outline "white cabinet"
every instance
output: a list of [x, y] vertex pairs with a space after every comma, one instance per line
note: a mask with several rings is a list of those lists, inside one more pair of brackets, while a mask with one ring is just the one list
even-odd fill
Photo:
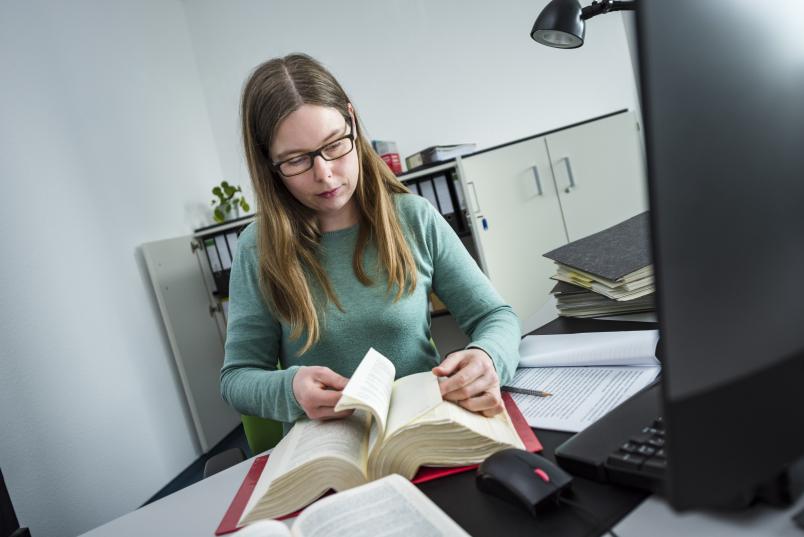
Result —
[[566, 235], [546, 147], [543, 137], [517, 143], [464, 159], [459, 164], [470, 211], [470, 220], [483, 267], [495, 288], [523, 320], [534, 313], [535, 298], [545, 296], [549, 288], [549, 278], [553, 270], [551, 264], [544, 263], [543, 253], [566, 243]]
[[643, 155], [638, 124], [632, 111], [617, 114], [474, 154], [458, 160], [461, 182], [468, 203], [471, 227], [482, 265], [493, 285], [524, 322], [542, 307], [555, 283], [550, 277], [556, 271], [553, 262], [541, 256], [547, 251], [615, 224], [648, 209]]
[[545, 138], [569, 241], [573, 241], [614, 225], [629, 217], [647, 210], [648, 205], [643, 153], [638, 124], [634, 112], [626, 112], [549, 134]]

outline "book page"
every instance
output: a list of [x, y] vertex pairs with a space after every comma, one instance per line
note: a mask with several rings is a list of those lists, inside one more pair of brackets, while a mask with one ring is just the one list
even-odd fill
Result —
[[521, 341], [519, 350], [521, 357], [519, 367], [603, 366], [632, 365], [659, 365], [655, 355], [659, 334], [658, 330], [638, 330], [633, 331], [598, 332], [548, 335], [535, 335], [527, 336]]
[[530, 426], [554, 430], [573, 432], [581, 431], [621, 403], [655, 380], [661, 370], [659, 366], [640, 366], [634, 367], [623, 366], [619, 367], [571, 367], [549, 368], [524, 368], [517, 370], [511, 386], [542, 390], [551, 393], [551, 397], [539, 397], [527, 395], [511, 394], [514, 400]]
[[[487, 417], [481, 414], [470, 411], [450, 401], [444, 401], [441, 405], [429, 413], [416, 420], [416, 424], [423, 424], [441, 422], [460, 425], [464, 429], [473, 432], [490, 441], [524, 449], [524, 446], [506, 411], [491, 417]], [[475, 435], [465, 436], [463, 448], [468, 446], [469, 438]], [[457, 437], [459, 433], [453, 431], [453, 436]]]
[[300, 537], [329, 537], [333, 535], [346, 535], [353, 537], [468, 537], [467, 533], [462, 529], [434, 503], [411, 483], [398, 475], [391, 475], [374, 482], [322, 499], [300, 515], [293, 526], [293, 535]]
[[373, 415], [378, 424], [380, 437], [385, 432], [386, 424], [395, 372], [395, 368], [390, 360], [374, 349], [370, 348], [343, 390], [341, 398], [335, 407], [335, 411], [359, 408], [363, 408]]
[[235, 533], [236, 537], [293, 537], [290, 528], [282, 522], [270, 520], [261, 520], [248, 525], [239, 530]]
[[327, 421], [300, 419], [291, 430], [274, 448], [261, 475], [258, 480], [241, 518], [241, 524], [268, 492], [273, 482], [306, 464], [325, 457], [335, 457], [355, 466], [365, 475], [367, 454], [366, 449], [368, 427], [370, 419], [366, 412], [358, 412], [344, 419]]
[[442, 397], [440, 391], [438, 379], [432, 372], [423, 372], [404, 377], [394, 382], [392, 392], [386, 432], [386, 437], [390, 436], [399, 429], [442, 403]]

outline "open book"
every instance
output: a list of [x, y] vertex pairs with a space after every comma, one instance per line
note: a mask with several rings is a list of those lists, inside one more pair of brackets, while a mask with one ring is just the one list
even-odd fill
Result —
[[301, 419], [274, 449], [256, 484], [237, 525], [241, 526], [265, 518], [275, 518], [292, 513], [309, 504], [331, 489], [342, 491], [394, 473], [410, 480], [422, 465], [449, 467], [480, 463], [491, 454], [508, 447], [525, 448], [506, 411], [491, 418], [468, 411], [453, 403], [442, 400], [438, 379], [430, 372], [414, 374], [394, 381], [395, 369], [390, 360], [371, 348], [347, 384], [335, 411], [355, 409], [354, 415], [344, 419], [324, 421]]
[[391, 475], [384, 478], [324, 499], [309, 508], [296, 519], [290, 527], [281, 522], [270, 520], [258, 521], [237, 532], [237, 537], [330, 537], [335, 529], [338, 534], [353, 537], [373, 537], [377, 535], [407, 537], [418, 535], [427, 535], [449, 537], [468, 537], [467, 533], [462, 529], [434, 503], [411, 483], [398, 475]]

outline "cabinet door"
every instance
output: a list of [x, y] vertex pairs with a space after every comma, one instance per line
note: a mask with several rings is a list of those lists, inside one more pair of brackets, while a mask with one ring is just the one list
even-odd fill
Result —
[[616, 224], [647, 209], [648, 205], [644, 160], [639, 127], [633, 112], [627, 112], [547, 135], [546, 140], [569, 240], [573, 241]]
[[565, 243], [566, 237], [544, 138], [536, 138], [465, 158], [460, 161], [461, 177], [469, 207], [475, 237], [486, 273], [497, 290], [523, 321], [529, 318], [547, 301], [549, 293], [555, 282], [549, 279], [555, 270], [553, 262], [543, 257], [542, 254]]

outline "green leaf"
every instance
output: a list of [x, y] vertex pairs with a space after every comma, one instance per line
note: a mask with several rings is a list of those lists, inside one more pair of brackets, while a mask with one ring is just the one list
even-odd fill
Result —
[[244, 212], [248, 213], [250, 211], [250, 207], [245, 198], [240, 198], [240, 205]]
[[212, 193], [217, 196], [221, 198], [223, 193], [220, 187], [217, 186], [212, 189]]
[[219, 208], [216, 208], [213, 216], [214, 220], [219, 223], [224, 221], [224, 216], [222, 212], [221, 212]]
[[229, 188], [229, 183], [225, 180], [224, 179], [221, 183], [221, 185], [224, 189]]

